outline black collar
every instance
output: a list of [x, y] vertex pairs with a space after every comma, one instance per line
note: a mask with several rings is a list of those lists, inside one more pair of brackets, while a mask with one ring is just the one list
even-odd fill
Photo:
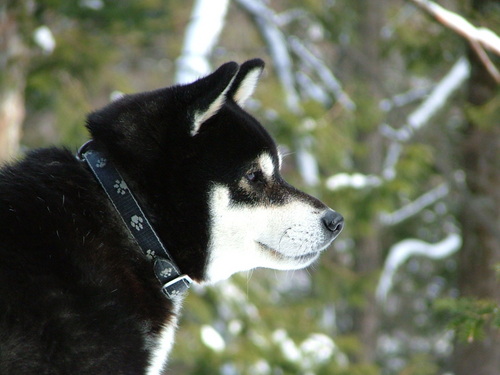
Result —
[[154, 264], [154, 271], [157, 278], [162, 285], [161, 290], [167, 297], [171, 299], [184, 293], [190, 286], [192, 280], [187, 274], [182, 274], [174, 261], [161, 241], [123, 178], [104, 153], [95, 148], [94, 142], [90, 140], [79, 149], [77, 156], [81, 161], [85, 161], [88, 165], [122, 219], [125, 225], [143, 252]]

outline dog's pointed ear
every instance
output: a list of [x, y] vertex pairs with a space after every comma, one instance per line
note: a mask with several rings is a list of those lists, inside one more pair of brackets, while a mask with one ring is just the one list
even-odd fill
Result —
[[248, 98], [252, 95], [256, 87], [259, 78], [264, 68], [264, 61], [260, 59], [253, 59], [247, 61], [241, 65], [237, 75], [236, 76], [227, 95], [228, 97], [233, 99], [237, 104], [243, 107]]
[[238, 64], [234, 62], [229, 62], [224, 64], [211, 74], [192, 83], [181, 87], [186, 94], [195, 99], [190, 110], [191, 123], [190, 134], [193, 136], [198, 133], [203, 123], [216, 114], [226, 101], [227, 95], [238, 72]]

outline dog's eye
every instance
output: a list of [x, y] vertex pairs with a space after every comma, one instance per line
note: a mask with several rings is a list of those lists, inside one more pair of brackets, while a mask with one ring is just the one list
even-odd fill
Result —
[[261, 171], [253, 171], [246, 174], [245, 177], [249, 182], [254, 183], [263, 181], [263, 176]]

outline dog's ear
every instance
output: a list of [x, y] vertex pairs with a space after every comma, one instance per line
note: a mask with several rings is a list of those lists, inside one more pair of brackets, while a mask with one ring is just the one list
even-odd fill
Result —
[[228, 97], [233, 99], [236, 103], [243, 107], [248, 98], [252, 95], [256, 87], [259, 78], [264, 68], [264, 61], [260, 59], [253, 59], [247, 61], [241, 65], [237, 75], [236, 76], [227, 95]]
[[189, 109], [191, 124], [190, 132], [192, 136], [196, 135], [199, 131], [202, 124], [217, 113], [226, 101], [228, 90], [232, 87], [232, 83], [236, 76], [238, 71], [238, 64], [234, 62], [229, 62], [224, 64], [211, 74], [192, 83], [180, 87], [185, 95], [188, 95], [190, 100], [192, 101]]

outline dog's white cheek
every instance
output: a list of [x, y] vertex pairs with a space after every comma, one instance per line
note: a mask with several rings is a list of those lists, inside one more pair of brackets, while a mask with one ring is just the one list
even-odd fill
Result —
[[230, 195], [228, 189], [223, 186], [215, 186], [212, 191], [210, 201], [211, 220], [210, 225], [210, 239], [208, 249], [208, 262], [205, 274], [206, 281], [213, 283], [227, 278], [235, 273], [252, 269], [261, 266], [267, 255], [261, 254], [255, 241], [256, 233], [260, 232], [265, 224], [264, 218], [259, 219], [255, 217], [257, 210], [235, 206], [230, 206]]
[[210, 239], [208, 249], [208, 260], [205, 275], [205, 280], [212, 283], [227, 278], [235, 273], [261, 267], [283, 270], [298, 269], [306, 266], [311, 263], [298, 259], [304, 255], [308, 256], [323, 249], [325, 240], [323, 225], [321, 219], [321, 213], [303, 201], [294, 201], [282, 206], [273, 207], [261, 206], [231, 205], [229, 189], [223, 186], [216, 186], [211, 190], [210, 201]]

